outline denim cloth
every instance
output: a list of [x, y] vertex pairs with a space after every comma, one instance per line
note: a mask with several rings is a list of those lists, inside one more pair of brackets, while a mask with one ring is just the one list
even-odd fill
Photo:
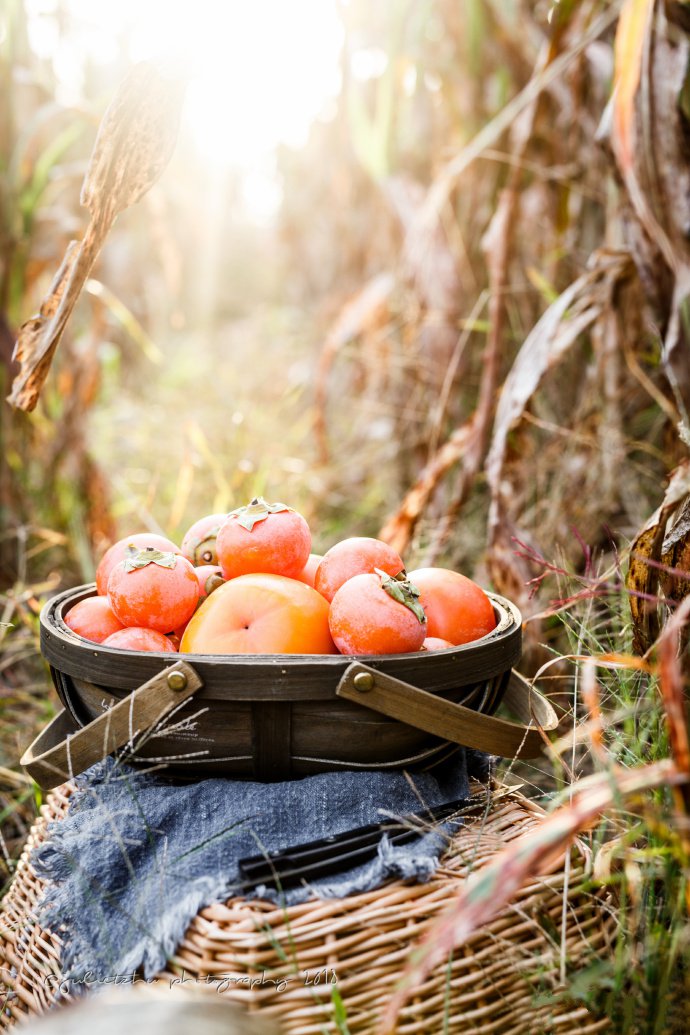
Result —
[[[141, 970], [147, 979], [162, 969], [200, 908], [240, 893], [238, 862], [242, 857], [284, 848], [468, 796], [468, 775], [487, 777], [487, 755], [461, 750], [430, 773], [410, 774], [400, 771], [350, 771], [321, 774], [273, 784], [215, 778], [178, 786], [108, 759], [80, 776], [66, 817], [50, 825], [46, 841], [32, 852], [31, 864], [47, 882], [47, 894], [36, 912], [39, 924], [61, 934], [63, 975], [76, 988], [85, 973], [101, 974], [106, 981]], [[313, 896], [338, 897], [375, 888], [391, 877], [426, 881], [433, 875], [451, 827], [445, 823], [407, 844], [395, 847], [383, 833], [374, 857], [354, 869], [282, 892], [260, 888], [246, 894], [293, 905]]]

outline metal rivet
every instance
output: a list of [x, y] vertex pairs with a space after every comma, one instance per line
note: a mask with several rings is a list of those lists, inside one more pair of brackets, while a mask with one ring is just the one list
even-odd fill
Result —
[[170, 689], [174, 691], [179, 691], [184, 690], [187, 686], [188, 681], [186, 676], [183, 672], [177, 671], [168, 674], [167, 679], [167, 683]]
[[358, 691], [363, 692], [369, 691], [373, 688], [375, 683], [373, 675], [367, 672], [360, 672], [355, 675], [353, 681], [355, 687]]

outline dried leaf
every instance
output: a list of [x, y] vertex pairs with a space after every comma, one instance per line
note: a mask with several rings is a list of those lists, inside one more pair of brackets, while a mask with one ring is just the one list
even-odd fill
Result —
[[664, 760], [650, 765], [627, 769], [621, 767], [583, 779], [574, 785], [572, 802], [547, 816], [528, 833], [510, 844], [495, 856], [490, 864], [469, 877], [459, 897], [429, 928], [404, 973], [400, 983], [386, 1010], [381, 1031], [386, 1035], [395, 1031], [397, 1016], [405, 1001], [424, 980], [433, 968], [447, 957], [449, 953], [465, 943], [477, 929], [488, 923], [506, 907], [521, 888], [531, 880], [550, 871], [561, 862], [564, 852], [577, 834], [595, 823], [603, 812], [621, 799], [655, 787], [687, 783], [688, 775], [679, 771], [672, 760]]
[[104, 241], [118, 213], [139, 199], [157, 180], [170, 159], [176, 139], [182, 95], [181, 83], [165, 80], [153, 66], [142, 64], [134, 67], [118, 89], [103, 118], [82, 189], [81, 200], [92, 216], [81, 243], [71, 242], [55, 279], [39, 313], [20, 328], [14, 355], [22, 366], [14, 381], [9, 401], [13, 406], [25, 410], [34, 410], [49, 371], [53, 357], [72, 311]]
[[544, 67], [539, 67], [527, 84], [516, 96], [501, 108], [497, 115], [486, 124], [468, 144], [441, 169], [430, 189], [420, 215], [421, 222], [428, 227], [434, 225], [444, 208], [460, 176], [486, 150], [495, 145], [523, 111], [532, 104], [537, 97], [561, 77], [580, 54], [584, 51], [608, 29], [619, 15], [615, 6], [602, 12], [568, 49]]
[[677, 398], [682, 400], [686, 409], [690, 406], [688, 349], [678, 347], [687, 340], [681, 310], [690, 295], [690, 243], [687, 236], [690, 223], [690, 148], [682, 99], [687, 92], [690, 51], [690, 32], [680, 4], [655, 3], [651, 0], [626, 0], [617, 29], [615, 52], [615, 89], [610, 137], [612, 148], [629, 201], [642, 233], [631, 227], [629, 231], [647, 298], [654, 301], [664, 337], [663, 361]]
[[[660, 582], [665, 598], [680, 601], [684, 600], [690, 591], [690, 499], [686, 499], [674, 519], [670, 528], [667, 532], [661, 547], [661, 561], [667, 570], [660, 570]], [[688, 572], [687, 579], [676, 573], [680, 571]]]
[[672, 246], [649, 201], [643, 178], [639, 178], [636, 167], [642, 155], [636, 153], [645, 149], [643, 145], [636, 147], [637, 137], [635, 103], [641, 78], [643, 55], [650, 45], [654, 7], [654, 0], [626, 0], [617, 28], [614, 52], [614, 94], [611, 144], [635, 213], [650, 238], [655, 242], [670, 268], [675, 270], [676, 262]]
[[546, 311], [527, 337], [504, 383], [496, 410], [493, 437], [485, 468], [491, 495], [489, 522], [490, 538], [493, 543], [504, 537], [505, 511], [510, 489], [503, 484], [503, 474], [510, 432], [520, 421], [528, 404], [548, 370], [556, 364], [603, 312], [609, 300], [612, 284], [631, 273], [632, 265], [628, 254], [600, 252], [596, 255], [593, 268], [568, 287]]
[[[408, 491], [398, 512], [389, 519], [379, 536], [401, 554], [406, 551], [416, 526], [440, 481], [456, 462], [462, 462], [451, 510], [442, 526], [436, 545], [438, 547], [461, 507], [481, 467], [494, 410], [500, 352], [505, 312], [504, 296], [512, 238], [517, 216], [519, 175], [519, 164], [511, 172], [508, 185], [502, 192], [499, 204], [486, 232], [483, 245], [489, 271], [490, 293], [490, 329], [482, 365], [482, 376], [476, 410], [469, 421], [455, 430], [445, 444], [435, 452], [412, 489]], [[533, 127], [538, 99], [538, 94], [513, 128], [518, 155], [523, 156]]]
[[627, 0], [621, 11], [615, 37], [614, 54], [614, 95], [613, 118], [618, 141], [620, 159], [623, 167], [632, 168], [634, 145], [634, 104], [640, 80], [642, 58], [645, 42], [649, 29], [654, 0]]
[[631, 547], [629, 567], [626, 579], [633, 625], [633, 650], [640, 655], [645, 654], [658, 637], [659, 627], [657, 592], [665, 533], [668, 520], [690, 494], [690, 461], [685, 461], [673, 471], [663, 501], [636, 537]]
[[475, 427], [471, 421], [455, 430], [450, 437], [427, 464], [412, 489], [408, 491], [399, 509], [386, 523], [379, 533], [379, 538], [391, 545], [399, 554], [404, 554], [408, 546], [414, 530], [438, 484], [452, 466], [460, 460], [467, 451], [476, 435]]
[[690, 597], [686, 597], [681, 605], [666, 624], [658, 643], [659, 661], [659, 679], [669, 732], [669, 739], [672, 756], [679, 771], [690, 776], [690, 739], [687, 724], [685, 682], [679, 655], [679, 639], [690, 615]]

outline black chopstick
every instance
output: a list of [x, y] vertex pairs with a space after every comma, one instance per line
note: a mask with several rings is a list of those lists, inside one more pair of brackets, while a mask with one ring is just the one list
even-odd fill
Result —
[[471, 799], [463, 798], [402, 817], [398, 820], [391, 819], [349, 830], [327, 838], [289, 847], [281, 851], [244, 858], [239, 861], [239, 868], [245, 889], [262, 885], [288, 888], [308, 879], [314, 879], [356, 866], [373, 856], [383, 833], [388, 833], [390, 843], [394, 845], [404, 844], [428, 832], [424, 824], [442, 822], [469, 804]]

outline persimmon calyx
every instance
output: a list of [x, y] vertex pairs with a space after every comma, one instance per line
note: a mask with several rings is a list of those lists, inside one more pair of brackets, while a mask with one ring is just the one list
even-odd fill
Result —
[[196, 558], [198, 556], [204, 564], [210, 564], [215, 563], [216, 556], [215, 553], [215, 541], [220, 528], [220, 524], [211, 529], [204, 537], [193, 542], [193, 552]]
[[171, 569], [175, 568], [177, 561], [177, 557], [175, 553], [161, 551], [151, 547], [141, 550], [129, 547], [127, 551], [127, 555], [124, 560], [124, 567], [126, 572], [129, 572], [146, 567], [149, 564], [154, 563], [162, 567]]
[[236, 517], [239, 524], [248, 531], [251, 532], [255, 524], [266, 519], [271, 514], [286, 511], [290, 511], [293, 509], [280, 502], [273, 503], [269, 503], [262, 497], [255, 497], [249, 504], [235, 509], [229, 513], [228, 517]]
[[426, 624], [427, 618], [423, 607], [419, 599], [420, 591], [406, 576], [404, 571], [393, 577], [380, 569], [374, 568], [375, 573], [381, 578], [381, 586], [393, 599], [407, 607], [417, 618], [420, 624]]

